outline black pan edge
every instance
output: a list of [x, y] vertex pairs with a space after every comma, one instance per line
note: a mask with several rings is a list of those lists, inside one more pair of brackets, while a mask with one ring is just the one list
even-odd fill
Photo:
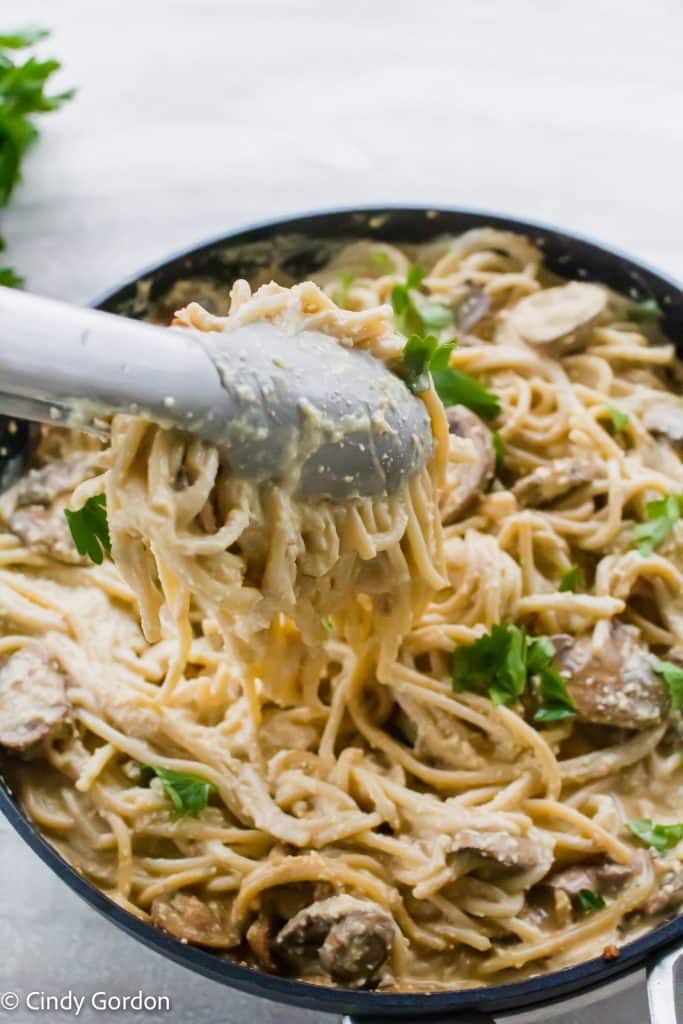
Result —
[[[19, 807], [5, 779], [0, 774], [0, 809], [17, 833], [62, 881], [108, 920], [156, 952], [211, 979], [256, 996], [320, 1011], [392, 1018], [412, 1016], [443, 1018], [444, 1014], [471, 1010], [496, 1013], [539, 1006], [595, 988], [624, 976], [683, 940], [683, 915], [622, 947], [617, 960], [594, 959], [564, 970], [507, 985], [427, 994], [355, 991], [323, 987], [271, 975], [181, 943], [122, 909], [77, 873], [38, 832]], [[182, 277], [200, 275], [213, 266], [227, 270], [223, 250], [284, 235], [333, 240], [373, 237], [385, 241], [418, 242], [480, 226], [490, 226], [527, 235], [544, 250], [549, 267], [565, 276], [596, 280], [638, 299], [655, 297], [664, 310], [663, 328], [683, 351], [683, 287], [671, 278], [625, 254], [549, 226], [480, 211], [440, 208], [392, 206], [315, 212], [253, 224], [186, 249], [146, 269], [98, 298], [92, 305], [115, 312], [126, 312], [142, 279], [163, 290]]]

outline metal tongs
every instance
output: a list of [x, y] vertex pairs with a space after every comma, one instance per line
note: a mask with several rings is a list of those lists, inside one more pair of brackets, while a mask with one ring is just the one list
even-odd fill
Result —
[[344, 347], [327, 335], [312, 330], [288, 335], [266, 320], [223, 333], [163, 328], [106, 313], [77, 307], [0, 287], [0, 414], [66, 426], [102, 434], [112, 413], [131, 413], [219, 444], [232, 474], [254, 480], [293, 481], [299, 495], [341, 499], [390, 493], [425, 464], [433, 445], [428, 417], [423, 404], [413, 396], [400, 379], [367, 352]]

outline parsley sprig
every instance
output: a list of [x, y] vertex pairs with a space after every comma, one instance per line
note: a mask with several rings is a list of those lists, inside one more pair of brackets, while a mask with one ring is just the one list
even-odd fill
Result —
[[608, 406], [606, 410], [610, 418], [612, 430], [616, 433], [619, 433], [625, 431], [629, 423], [630, 419], [629, 415], [623, 411], [613, 406]]
[[677, 846], [683, 838], [683, 824], [666, 825], [654, 824], [650, 818], [627, 822], [627, 826], [633, 834], [637, 836], [644, 844], [654, 848], [661, 853], [667, 852]]
[[656, 299], [650, 298], [631, 304], [627, 310], [627, 318], [633, 321], [639, 322], [656, 319], [660, 318], [664, 313]]
[[216, 792], [216, 787], [207, 780], [195, 775], [151, 765], [140, 765], [144, 777], [156, 776], [160, 781], [165, 792], [172, 804], [174, 818], [178, 819], [187, 815], [197, 815], [207, 806], [210, 796]]
[[650, 501], [646, 504], [646, 510], [647, 520], [637, 525], [633, 531], [633, 538], [639, 552], [644, 556], [650, 555], [669, 535], [678, 521], [683, 509], [683, 495], [670, 495], [663, 498]]
[[106, 500], [104, 493], [89, 498], [81, 508], [74, 511], [65, 508], [65, 516], [78, 553], [83, 556], [87, 556], [97, 565], [101, 564], [105, 554], [111, 554], [111, 545], [107, 519]]
[[396, 320], [396, 330], [407, 336], [440, 331], [453, 322], [453, 311], [447, 306], [426, 300], [416, 303], [411, 293], [418, 290], [421, 286], [424, 278], [424, 269], [415, 263], [410, 267], [404, 283], [396, 285], [392, 288], [391, 300]]
[[483, 418], [490, 419], [499, 415], [501, 410], [498, 396], [489, 391], [474, 378], [450, 366], [449, 359], [456, 342], [440, 344], [435, 337], [414, 334], [406, 342], [402, 357], [400, 371], [408, 387], [416, 394], [429, 390], [431, 380], [445, 407], [457, 404], [465, 405]]
[[556, 652], [552, 641], [547, 637], [530, 637], [523, 628], [512, 625], [495, 625], [490, 632], [472, 643], [456, 648], [452, 660], [452, 683], [455, 691], [471, 690], [488, 695], [494, 705], [515, 705], [525, 693], [529, 679], [538, 677], [541, 703], [534, 716], [536, 722], [558, 721], [575, 715], [575, 707], [562, 677], [552, 663]]
[[[61, 67], [56, 60], [39, 61], [31, 56], [22, 62], [15, 59], [14, 52], [32, 46], [49, 35], [44, 29], [30, 28], [0, 36], [0, 207], [7, 205], [20, 178], [21, 165], [27, 150], [39, 135], [33, 121], [33, 115], [54, 111], [73, 96], [73, 90], [51, 95], [46, 94], [46, 85], [51, 76]], [[10, 267], [0, 267], [0, 285], [18, 287], [24, 282]], [[4, 242], [0, 236], [0, 250], [4, 248]]]
[[578, 894], [578, 902], [581, 909], [584, 913], [593, 913], [605, 908], [606, 903], [603, 897], [600, 893], [594, 892], [588, 889], [581, 889]]
[[668, 688], [672, 709], [676, 711], [683, 711], [683, 668], [669, 661], [661, 660], [657, 659], [654, 663], [654, 669], [664, 680]]
[[573, 565], [562, 575], [558, 588], [559, 592], [574, 592], [585, 586], [585, 580], [583, 572], [580, 566]]

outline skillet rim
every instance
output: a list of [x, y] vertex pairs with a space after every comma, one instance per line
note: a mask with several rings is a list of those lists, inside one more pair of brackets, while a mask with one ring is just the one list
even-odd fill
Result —
[[[469, 989], [414, 993], [358, 991], [322, 986], [274, 975], [182, 943], [118, 906], [70, 866], [38, 831], [16, 801], [0, 767], [0, 810], [21, 838], [60, 879], [105, 918], [155, 952], [214, 981], [257, 996], [323, 1012], [395, 1017], [440, 1015], [470, 1011], [500, 1012], [549, 1006], [564, 995], [585, 993], [626, 976], [655, 956], [683, 942], [683, 913], [620, 948], [619, 958], [609, 962], [600, 956], [564, 969], [517, 982]], [[132, 293], [138, 281], [175, 269], [187, 272], [191, 263], [219, 248], [264, 239], [288, 232], [318, 237], [390, 237], [392, 230], [398, 240], [402, 224], [418, 228], [422, 217], [434, 226], [433, 236], [479, 226], [489, 226], [530, 235], [543, 246], [565, 246], [581, 256], [581, 261], [601, 265], [606, 276], [611, 272], [630, 279], [630, 287], [640, 295], [655, 295], [665, 307], [664, 326], [673, 321], [683, 337], [683, 286], [671, 277], [619, 250], [546, 224], [469, 208], [391, 204], [382, 206], [322, 209], [258, 221], [184, 248], [141, 270], [99, 296], [91, 305], [110, 310]], [[338, 221], [339, 225], [331, 236], [313, 230], [316, 226], [330, 228]], [[369, 222], [385, 218], [376, 230]]]

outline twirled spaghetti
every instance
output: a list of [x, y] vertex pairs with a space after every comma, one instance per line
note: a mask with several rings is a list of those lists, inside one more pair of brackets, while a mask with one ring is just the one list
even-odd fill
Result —
[[[652, 318], [632, 319], [630, 301], [598, 286], [565, 286], [545, 270], [540, 251], [523, 238], [485, 228], [413, 250], [364, 241], [343, 248], [313, 283], [233, 287], [227, 320], [193, 303], [177, 313], [176, 324], [209, 332], [267, 317], [294, 329], [311, 325], [399, 367], [405, 339], [396, 331], [390, 303], [416, 263], [425, 270], [408, 299], [439, 342], [458, 336], [448, 363], [496, 395], [500, 410], [488, 426], [459, 404], [446, 416], [435, 390], [425, 392], [436, 439], [433, 463], [392, 496], [340, 504], [299, 500], [284, 488], [231, 479], [213, 447], [132, 417], [115, 418], [108, 448], [101, 452], [77, 435], [48, 431], [39, 450], [40, 469], [2, 497], [0, 706], [31, 677], [42, 694], [49, 671], [64, 679], [63, 696], [49, 703], [51, 728], [6, 745], [34, 757], [12, 763], [26, 811], [65, 858], [121, 905], [178, 936], [279, 971], [330, 983], [421, 989], [473, 986], [549, 970], [607, 951], [675, 909], [683, 897], [683, 845], [674, 828], [683, 820], [683, 778], [678, 683], [666, 688], [683, 646], [683, 538], [674, 511], [650, 506], [683, 492], [673, 349]], [[539, 716], [535, 673], [514, 700], [498, 699], [485, 685], [453, 687], [454, 656], [503, 624], [549, 640], [564, 688], [562, 714]], [[51, 516], [105, 493], [114, 562], [82, 565]], [[207, 807], [176, 817], [163, 782], [164, 770], [206, 781], [212, 788]]]

